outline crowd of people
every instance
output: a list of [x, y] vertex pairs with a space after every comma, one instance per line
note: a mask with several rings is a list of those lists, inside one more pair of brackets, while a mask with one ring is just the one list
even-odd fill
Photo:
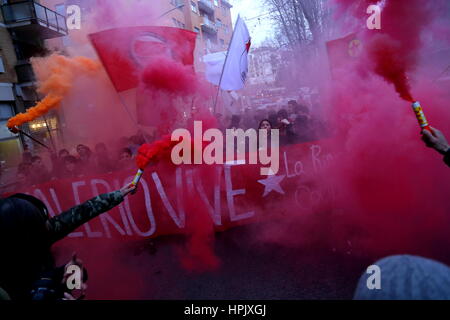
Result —
[[234, 114], [225, 119], [222, 114], [216, 114], [220, 129], [241, 129], [245, 130], [253, 128], [256, 129], [279, 129], [280, 145], [284, 145], [314, 141], [327, 135], [327, 128], [324, 122], [319, 119], [312, 116], [310, 110], [306, 104], [299, 103], [295, 100], [290, 100], [286, 106], [272, 106], [265, 109], [246, 108], [241, 115]]
[[104, 143], [97, 143], [92, 150], [89, 146], [82, 144], [77, 145], [72, 153], [67, 149], [62, 149], [57, 152], [51, 151], [48, 153], [42, 152], [38, 154], [34, 154], [26, 149], [22, 156], [22, 162], [18, 165], [14, 189], [19, 189], [23, 187], [41, 184], [51, 180], [67, 178], [73, 178], [85, 175], [98, 174], [102, 174], [122, 170], [130, 170], [136, 167], [133, 159], [140, 145], [144, 144], [145, 140], [142, 134], [138, 134], [128, 138], [124, 137], [120, 138], [116, 143], [109, 147]]
[[[58, 179], [79, 177], [84, 175], [99, 174], [122, 170], [130, 170], [136, 167], [134, 161], [139, 146], [147, 142], [151, 142], [158, 137], [150, 136], [144, 136], [143, 132], [129, 137], [122, 137], [113, 144], [98, 143], [92, 148], [82, 143], [71, 149], [62, 149], [58, 151], [44, 152], [35, 155], [26, 148], [23, 153], [22, 162], [18, 165], [14, 185], [10, 188], [16, 190]], [[309, 108], [304, 104], [300, 104], [291, 99], [286, 106], [272, 107], [265, 109], [247, 108], [240, 114], [235, 114], [225, 117], [221, 114], [216, 114], [217, 125], [224, 133], [226, 129], [279, 129], [280, 145], [308, 142], [322, 138], [327, 134], [326, 127], [322, 121], [311, 116]]]

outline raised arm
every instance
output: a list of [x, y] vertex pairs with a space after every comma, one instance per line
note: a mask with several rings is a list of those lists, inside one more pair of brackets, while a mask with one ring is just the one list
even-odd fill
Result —
[[47, 228], [49, 232], [49, 240], [51, 244], [62, 239], [82, 225], [103, 213], [110, 210], [121, 203], [126, 195], [135, 190], [136, 186], [128, 185], [121, 189], [113, 192], [99, 195], [52, 218], [47, 221]]

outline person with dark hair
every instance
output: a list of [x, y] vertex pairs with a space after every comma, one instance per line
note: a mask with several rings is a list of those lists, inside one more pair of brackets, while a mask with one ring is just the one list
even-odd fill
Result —
[[108, 151], [106, 145], [103, 143], [97, 143], [95, 147], [95, 160], [97, 168], [96, 167], [96, 172], [101, 173], [106, 173], [111, 172], [114, 170], [114, 166], [112, 162], [109, 157]]
[[51, 177], [50, 173], [44, 164], [41, 157], [39, 156], [33, 156], [32, 159], [30, 175], [31, 183], [34, 185], [43, 183], [49, 181]]
[[274, 129], [278, 122], [278, 117], [276, 112], [272, 111], [270, 111], [268, 115], [268, 120], [271, 124]]
[[296, 136], [293, 127], [292, 123], [288, 120], [288, 114], [286, 110], [282, 109], [278, 111], [277, 116], [277, 124], [276, 128], [279, 129], [280, 141], [280, 145], [284, 145], [294, 143], [295, 141]]
[[264, 129], [268, 130], [269, 135], [270, 133], [270, 131], [273, 127], [270, 121], [271, 120], [266, 119], [262, 119], [264, 120], [261, 120], [259, 124], [258, 129]]
[[450, 146], [447, 141], [443, 133], [437, 129], [431, 128], [432, 132], [425, 130], [422, 131], [422, 139], [428, 147], [435, 149], [439, 153], [444, 156], [443, 161], [450, 167]]
[[58, 157], [61, 159], [65, 157], [70, 155], [69, 151], [66, 149], [61, 149], [58, 153]]
[[[260, 121], [258, 128], [258, 130], [267, 130], [267, 147], [268, 149], [271, 145], [270, 139], [271, 135], [271, 129], [273, 129], [273, 127], [271, 123], [268, 119], [264, 119]], [[259, 140], [260, 138], [259, 132], [257, 135], [258, 143], [258, 147], [259, 149], [262, 148], [262, 142]]]
[[118, 157], [117, 170], [126, 170], [135, 169], [136, 167], [132, 160], [133, 155], [131, 150], [128, 148], [121, 148], [123, 149], [119, 150]]
[[58, 152], [57, 156], [55, 152], [51, 152], [50, 157], [51, 157], [52, 165], [52, 178], [59, 178], [63, 175], [64, 165], [64, 158], [70, 155], [69, 151], [66, 149], [62, 149]]
[[51, 246], [85, 223], [118, 205], [123, 201], [125, 196], [134, 191], [136, 187], [130, 184], [114, 192], [103, 194], [70, 209], [54, 217], [49, 217], [47, 209], [44, 203], [33, 196], [22, 194], [17, 194], [0, 200], [0, 251], [2, 258], [0, 265], [0, 288], [13, 300], [17, 299], [34, 300], [55, 300], [62, 299], [69, 290], [63, 281], [65, 270], [65, 266], [56, 269], [51, 251]]
[[141, 133], [137, 133], [139, 134], [130, 137], [129, 140], [128, 148], [130, 149], [133, 155], [136, 155], [139, 148], [146, 142], [144, 137]]
[[238, 115], [232, 115], [231, 118], [230, 124], [228, 128], [226, 129], [239, 129], [240, 127], [241, 117]]
[[83, 174], [90, 174], [94, 173], [96, 168], [95, 165], [94, 160], [92, 156], [92, 152], [88, 146], [81, 144], [79, 144], [76, 148], [79, 157], [78, 159], [81, 170]]
[[29, 148], [27, 144], [25, 143], [23, 146], [22, 162], [31, 164], [33, 155], [32, 154], [29, 150]]
[[77, 159], [73, 156], [69, 155], [62, 159], [62, 168], [61, 173], [59, 177], [62, 178], [74, 178], [80, 176], [79, 164]]

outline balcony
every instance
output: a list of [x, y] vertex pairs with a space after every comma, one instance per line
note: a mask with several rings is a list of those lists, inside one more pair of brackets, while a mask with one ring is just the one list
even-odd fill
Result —
[[212, 0], [198, 0], [198, 6], [200, 11], [203, 11], [209, 15], [214, 15], [214, 6], [211, 1]]
[[221, 3], [225, 6], [229, 8], [232, 8], [233, 7], [229, 2], [228, 0], [221, 0]]
[[19, 83], [32, 83], [36, 81], [34, 72], [33, 71], [31, 64], [28, 60], [19, 60], [16, 66], [15, 67], [18, 80]]
[[218, 31], [218, 29], [214, 22], [210, 21], [207, 17], [203, 17], [203, 20], [201, 26], [203, 32], [213, 35], [216, 35]]
[[2, 12], [6, 26], [14, 31], [17, 37], [32, 40], [37, 38], [44, 39], [48, 39], [65, 36], [68, 34], [65, 16], [59, 14], [31, 0], [26, 0], [24, 1], [1, 5]]

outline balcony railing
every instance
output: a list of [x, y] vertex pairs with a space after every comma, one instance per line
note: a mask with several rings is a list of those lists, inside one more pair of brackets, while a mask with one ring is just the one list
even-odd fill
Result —
[[2, 5], [2, 11], [5, 23], [8, 28], [13, 28], [20, 33], [20, 32], [24, 32], [32, 33], [37, 31], [43, 39], [55, 38], [56, 37], [65, 36], [68, 34], [68, 30], [65, 16], [64, 16], [37, 3], [32, 0], [27, 0], [19, 2]]
[[32, 82], [36, 81], [35, 75], [32, 68], [31, 64], [28, 60], [24, 60], [22, 61], [18, 61], [17, 65], [15, 67], [19, 83], [25, 83]]
[[233, 7], [229, 1], [227, 0], [221, 0], [221, 2], [223, 5], [229, 7], [227, 8], [231, 8]]
[[206, 12], [207, 14], [214, 15], [214, 6], [211, 1], [212, 0], [198, 0], [198, 4], [199, 10]]
[[211, 21], [206, 17], [203, 17], [202, 23], [201, 26], [203, 31], [212, 34], [217, 34], [218, 30], [218, 29], [215, 23]]

